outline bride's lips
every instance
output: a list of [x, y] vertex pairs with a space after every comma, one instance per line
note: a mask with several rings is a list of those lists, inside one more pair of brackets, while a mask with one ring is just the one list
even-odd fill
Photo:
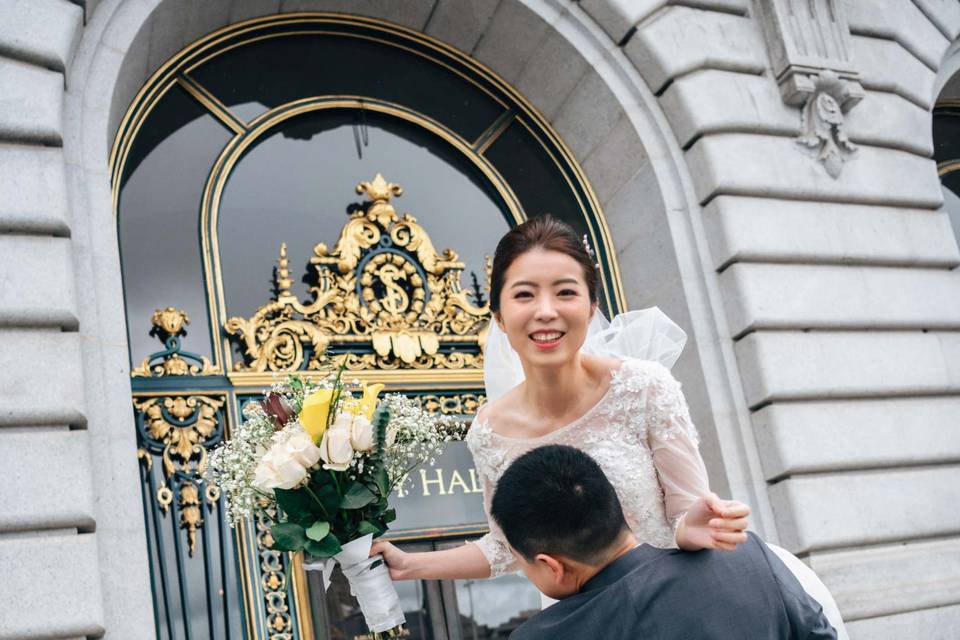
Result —
[[[565, 332], [555, 331], [540, 331], [530, 334], [529, 337], [536, 347], [540, 349], [550, 349], [557, 346], [565, 335]], [[557, 336], [549, 339], [544, 340], [544, 336]]]

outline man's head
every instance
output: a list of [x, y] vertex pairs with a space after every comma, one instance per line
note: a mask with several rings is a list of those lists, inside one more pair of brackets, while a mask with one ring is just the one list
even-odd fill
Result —
[[528, 578], [545, 594], [554, 598], [563, 598], [577, 592], [583, 584], [615, 558], [637, 544], [626, 524], [620, 504], [614, 489], [597, 463], [585, 453], [568, 446], [551, 445], [531, 450], [513, 462], [498, 482], [492, 501], [491, 514], [501, 529]]

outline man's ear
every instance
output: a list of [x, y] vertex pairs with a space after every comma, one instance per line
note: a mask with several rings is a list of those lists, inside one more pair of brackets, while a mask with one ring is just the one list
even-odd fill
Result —
[[547, 567], [551, 571], [554, 580], [556, 584], [561, 584], [568, 573], [566, 565], [560, 560], [550, 555], [543, 553], [535, 555], [534, 561], [537, 563], [541, 563]]

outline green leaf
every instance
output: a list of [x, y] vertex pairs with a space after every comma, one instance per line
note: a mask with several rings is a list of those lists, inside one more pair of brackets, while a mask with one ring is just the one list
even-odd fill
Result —
[[271, 548], [275, 550], [284, 551], [298, 551], [304, 548], [307, 540], [304, 528], [298, 524], [292, 523], [277, 523], [272, 526], [270, 532], [274, 542]]
[[314, 519], [312, 511], [313, 500], [305, 490], [299, 489], [286, 490], [282, 489], [276, 489], [275, 494], [278, 505], [291, 521], [300, 522], [304, 520], [311, 521]]
[[340, 507], [344, 509], [359, 509], [364, 507], [374, 501], [376, 497], [371, 490], [362, 484], [358, 483], [353, 483], [346, 492], [341, 502]]
[[373, 479], [379, 491], [380, 496], [385, 497], [389, 494], [390, 485], [388, 473], [385, 468], [381, 466], [373, 473]]
[[378, 559], [370, 565], [369, 570], [372, 570], [383, 564], [383, 560], [382, 559]]
[[357, 532], [361, 535], [373, 534], [375, 537], [383, 532], [379, 526], [368, 520], [362, 520], [357, 527]]
[[340, 497], [331, 480], [331, 484], [327, 484], [320, 488], [316, 493], [327, 513], [331, 515], [336, 514], [340, 506]]
[[392, 508], [385, 511], [382, 516], [383, 523], [388, 523], [393, 522], [396, 518], [396, 510]]
[[316, 521], [313, 525], [306, 529], [305, 534], [308, 539], [319, 542], [324, 539], [330, 532], [330, 523], [323, 521]]
[[307, 540], [306, 545], [306, 551], [313, 556], [320, 558], [329, 558], [341, 551], [341, 545], [337, 537], [332, 534], [329, 534], [320, 541]]

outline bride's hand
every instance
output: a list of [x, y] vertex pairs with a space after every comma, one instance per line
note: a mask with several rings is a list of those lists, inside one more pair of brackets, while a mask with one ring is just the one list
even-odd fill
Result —
[[412, 579], [412, 554], [401, 550], [391, 543], [386, 541], [377, 541], [371, 546], [370, 556], [378, 554], [382, 554], [385, 563], [389, 571], [391, 579], [395, 581]]
[[714, 549], [731, 551], [747, 539], [745, 531], [748, 524], [747, 517], [750, 513], [750, 507], [738, 501], [720, 499], [714, 493], [697, 499], [686, 513], [677, 531], [677, 544], [683, 550]]

